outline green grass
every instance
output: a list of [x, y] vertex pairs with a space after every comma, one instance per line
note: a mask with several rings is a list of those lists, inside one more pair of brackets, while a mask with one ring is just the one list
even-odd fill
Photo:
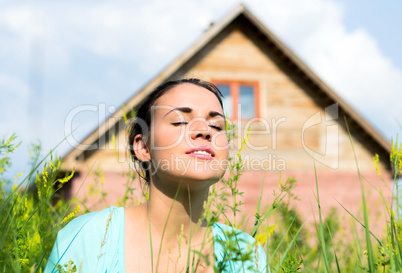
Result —
[[[298, 180], [291, 178], [284, 181], [280, 178], [271, 204], [262, 207], [262, 198], [265, 180], [262, 182], [261, 195], [253, 216], [254, 224], [251, 229], [247, 228], [245, 218], [240, 219], [239, 214], [243, 204], [240, 200], [243, 193], [238, 190], [237, 183], [243, 171], [243, 166], [240, 151], [230, 160], [229, 168], [230, 174], [228, 179], [212, 187], [208, 201], [204, 205], [203, 219], [211, 226], [217, 221], [223, 221], [227, 224], [247, 232], [258, 240], [266, 251], [271, 272], [402, 272], [402, 223], [396, 213], [400, 208], [393, 208], [391, 200], [386, 200], [380, 190], [375, 193], [382, 202], [387, 219], [385, 223], [386, 233], [377, 235], [370, 231], [369, 207], [367, 203], [365, 186], [368, 182], [360, 173], [356, 159], [357, 171], [360, 178], [362, 211], [356, 216], [341, 205], [325, 215], [321, 208], [319, 173], [316, 172], [316, 202], [318, 213], [314, 228], [308, 226], [290, 205], [290, 200], [295, 197], [291, 193]], [[51, 152], [43, 159], [39, 158], [40, 146], [34, 144], [31, 149], [31, 167], [26, 174], [18, 174], [13, 178], [6, 178], [5, 173], [12, 163], [9, 156], [18, 146], [15, 135], [0, 140], [0, 212], [2, 216], [0, 220], [0, 272], [43, 272], [46, 263], [58, 231], [80, 212], [80, 204], [84, 213], [91, 211], [92, 207], [86, 207], [86, 198], [79, 200], [65, 201], [59, 193], [60, 188], [72, 178], [73, 174], [67, 174], [64, 178], [59, 175], [60, 158], [55, 158]], [[106, 204], [106, 194], [101, 188], [104, 181], [102, 169], [90, 170], [94, 177], [95, 183], [89, 194], [99, 198], [98, 204], [124, 206], [136, 205], [147, 199], [148, 194], [145, 187], [142, 199], [133, 198], [134, 191], [142, 190], [136, 184], [136, 175], [132, 170], [123, 175], [127, 178], [126, 189], [118, 204]], [[201, 259], [209, 265], [214, 257], [204, 257], [199, 249], [187, 249], [187, 267], [195, 273]], [[390, 160], [395, 170], [395, 179], [401, 174], [402, 164], [402, 145], [392, 140], [392, 151]], [[229, 245], [223, 245], [230, 253], [227, 259], [248, 259], [248, 253], [236, 253], [236, 249]], [[339, 219], [337, 211], [345, 211], [349, 216], [351, 229], [344, 231], [341, 223], [346, 219]], [[79, 266], [71, 263], [59, 268], [59, 272], [69, 272], [80, 271]], [[204, 238], [205, 244], [211, 241], [206, 234]], [[159, 261], [160, 253], [151, 256]], [[215, 268], [216, 273], [223, 264], [217, 264]], [[178, 240], [179, 246], [184, 238], [179, 236]], [[241, 150], [247, 141], [247, 137], [242, 143]], [[346, 233], [349, 239], [343, 241]]]

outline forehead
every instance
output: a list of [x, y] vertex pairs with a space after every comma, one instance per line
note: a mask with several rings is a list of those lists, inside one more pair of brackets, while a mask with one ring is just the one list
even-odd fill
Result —
[[185, 107], [189, 107], [193, 109], [204, 109], [210, 111], [216, 111], [223, 114], [223, 110], [217, 97], [214, 93], [207, 89], [190, 83], [183, 83], [171, 89], [159, 98], [155, 104], [157, 106]]

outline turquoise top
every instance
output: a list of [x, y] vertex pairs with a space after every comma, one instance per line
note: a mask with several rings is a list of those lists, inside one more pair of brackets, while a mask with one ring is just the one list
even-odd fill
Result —
[[[45, 269], [45, 273], [57, 273], [58, 271], [55, 265], [59, 264], [63, 266], [71, 259], [77, 267], [77, 272], [82, 261], [81, 272], [125, 273], [124, 250], [124, 208], [111, 207], [101, 211], [89, 213], [76, 218], [59, 232]], [[214, 241], [215, 266], [221, 268], [221, 272], [269, 272], [267, 265], [265, 252], [255, 239], [246, 233], [222, 224], [216, 223], [212, 226]], [[223, 245], [231, 244], [236, 246], [242, 254], [251, 253], [251, 257], [245, 262], [241, 262], [241, 256], [232, 253], [225, 253]]]

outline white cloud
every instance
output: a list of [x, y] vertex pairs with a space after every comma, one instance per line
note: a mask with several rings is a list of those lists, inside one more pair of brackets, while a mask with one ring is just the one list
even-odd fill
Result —
[[[152, 1], [142, 4], [123, 1], [94, 4], [81, 2], [79, 3], [59, 2], [39, 3], [32, 5], [15, 5], [3, 8], [0, 14], [0, 27], [8, 33], [12, 33], [12, 37], [8, 41], [8, 48], [3, 47], [2, 52], [8, 49], [22, 60], [28, 60], [29, 48], [33, 42], [39, 40], [46, 51], [46, 61], [51, 68], [61, 69], [64, 73], [67, 65], [71, 65], [71, 58], [75, 51], [82, 50], [96, 54], [100, 57], [107, 57], [116, 59], [147, 62], [152, 64], [151, 68], [161, 61], [171, 60], [194, 39], [194, 28], [199, 33], [201, 28], [208, 26], [208, 17], [196, 10], [197, 3], [189, 1], [176, 2], [172, 4], [161, 1]], [[189, 17], [183, 9], [193, 10], [194, 16]], [[150, 69], [149, 65], [144, 65], [145, 69]]]
[[320, 77], [342, 97], [348, 102], [373, 125], [389, 138], [397, 133], [395, 118], [402, 116], [402, 111], [400, 107], [398, 98], [402, 87], [402, 70], [394, 65], [380, 50], [374, 38], [370, 36], [365, 29], [357, 29], [349, 32], [343, 22], [344, 7], [335, 1], [323, 0], [303, 0], [299, 1], [286, 0], [282, 1], [273, 1], [271, 5], [257, 10], [256, 6], [252, 6], [259, 18], [284, 40], [289, 46]]

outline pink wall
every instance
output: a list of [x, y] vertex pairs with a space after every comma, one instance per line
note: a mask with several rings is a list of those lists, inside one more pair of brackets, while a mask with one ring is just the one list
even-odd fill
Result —
[[[345, 220], [348, 218], [348, 213], [339, 205], [341, 204], [360, 219], [363, 220], [362, 207], [362, 199], [361, 188], [357, 173], [330, 171], [323, 173], [317, 172], [318, 183], [321, 206], [322, 207], [324, 216], [329, 213], [331, 207], [336, 207], [340, 217]], [[265, 181], [262, 202], [262, 208], [266, 205], [271, 205], [274, 199], [273, 193], [274, 189], [279, 194], [278, 184], [279, 178], [279, 172], [246, 172], [241, 176], [238, 186], [240, 191], [244, 193], [242, 200], [245, 204], [240, 207], [241, 212], [238, 218], [239, 220], [244, 212], [249, 214], [249, 225], [253, 225], [256, 210], [261, 191], [262, 184], [265, 176]], [[292, 197], [290, 205], [298, 210], [307, 225], [311, 225], [318, 214], [318, 209], [316, 199], [313, 194], [316, 194], [316, 184], [314, 171], [306, 172], [287, 172], [282, 174], [282, 183], [289, 177], [296, 177], [297, 183], [292, 192], [297, 199]], [[364, 180], [363, 183], [366, 194], [367, 205], [371, 221], [371, 228], [377, 233], [381, 233], [385, 226], [384, 211], [380, 195], [375, 189], [381, 189], [386, 201], [391, 202], [392, 192], [392, 183], [388, 182], [387, 186], [381, 181], [376, 172], [366, 173], [364, 176], [370, 183]], [[106, 202], [102, 202], [92, 209], [101, 209], [111, 205], [115, 205], [117, 200], [123, 196], [127, 179], [118, 173], [104, 171], [104, 180], [103, 191], [107, 193]], [[70, 197], [76, 193], [87, 175], [87, 171], [82, 171], [79, 177], [75, 178], [70, 191]], [[88, 176], [78, 195], [80, 201], [88, 192], [88, 186], [95, 181], [93, 177]], [[99, 193], [95, 198], [90, 198], [85, 205], [90, 206], [94, 204], [95, 199], [100, 197]], [[140, 196], [141, 189], [136, 182], [137, 192], [137, 196]], [[349, 221], [345, 221], [345, 229], [349, 225]], [[384, 177], [387, 181], [391, 181], [391, 177]]]

